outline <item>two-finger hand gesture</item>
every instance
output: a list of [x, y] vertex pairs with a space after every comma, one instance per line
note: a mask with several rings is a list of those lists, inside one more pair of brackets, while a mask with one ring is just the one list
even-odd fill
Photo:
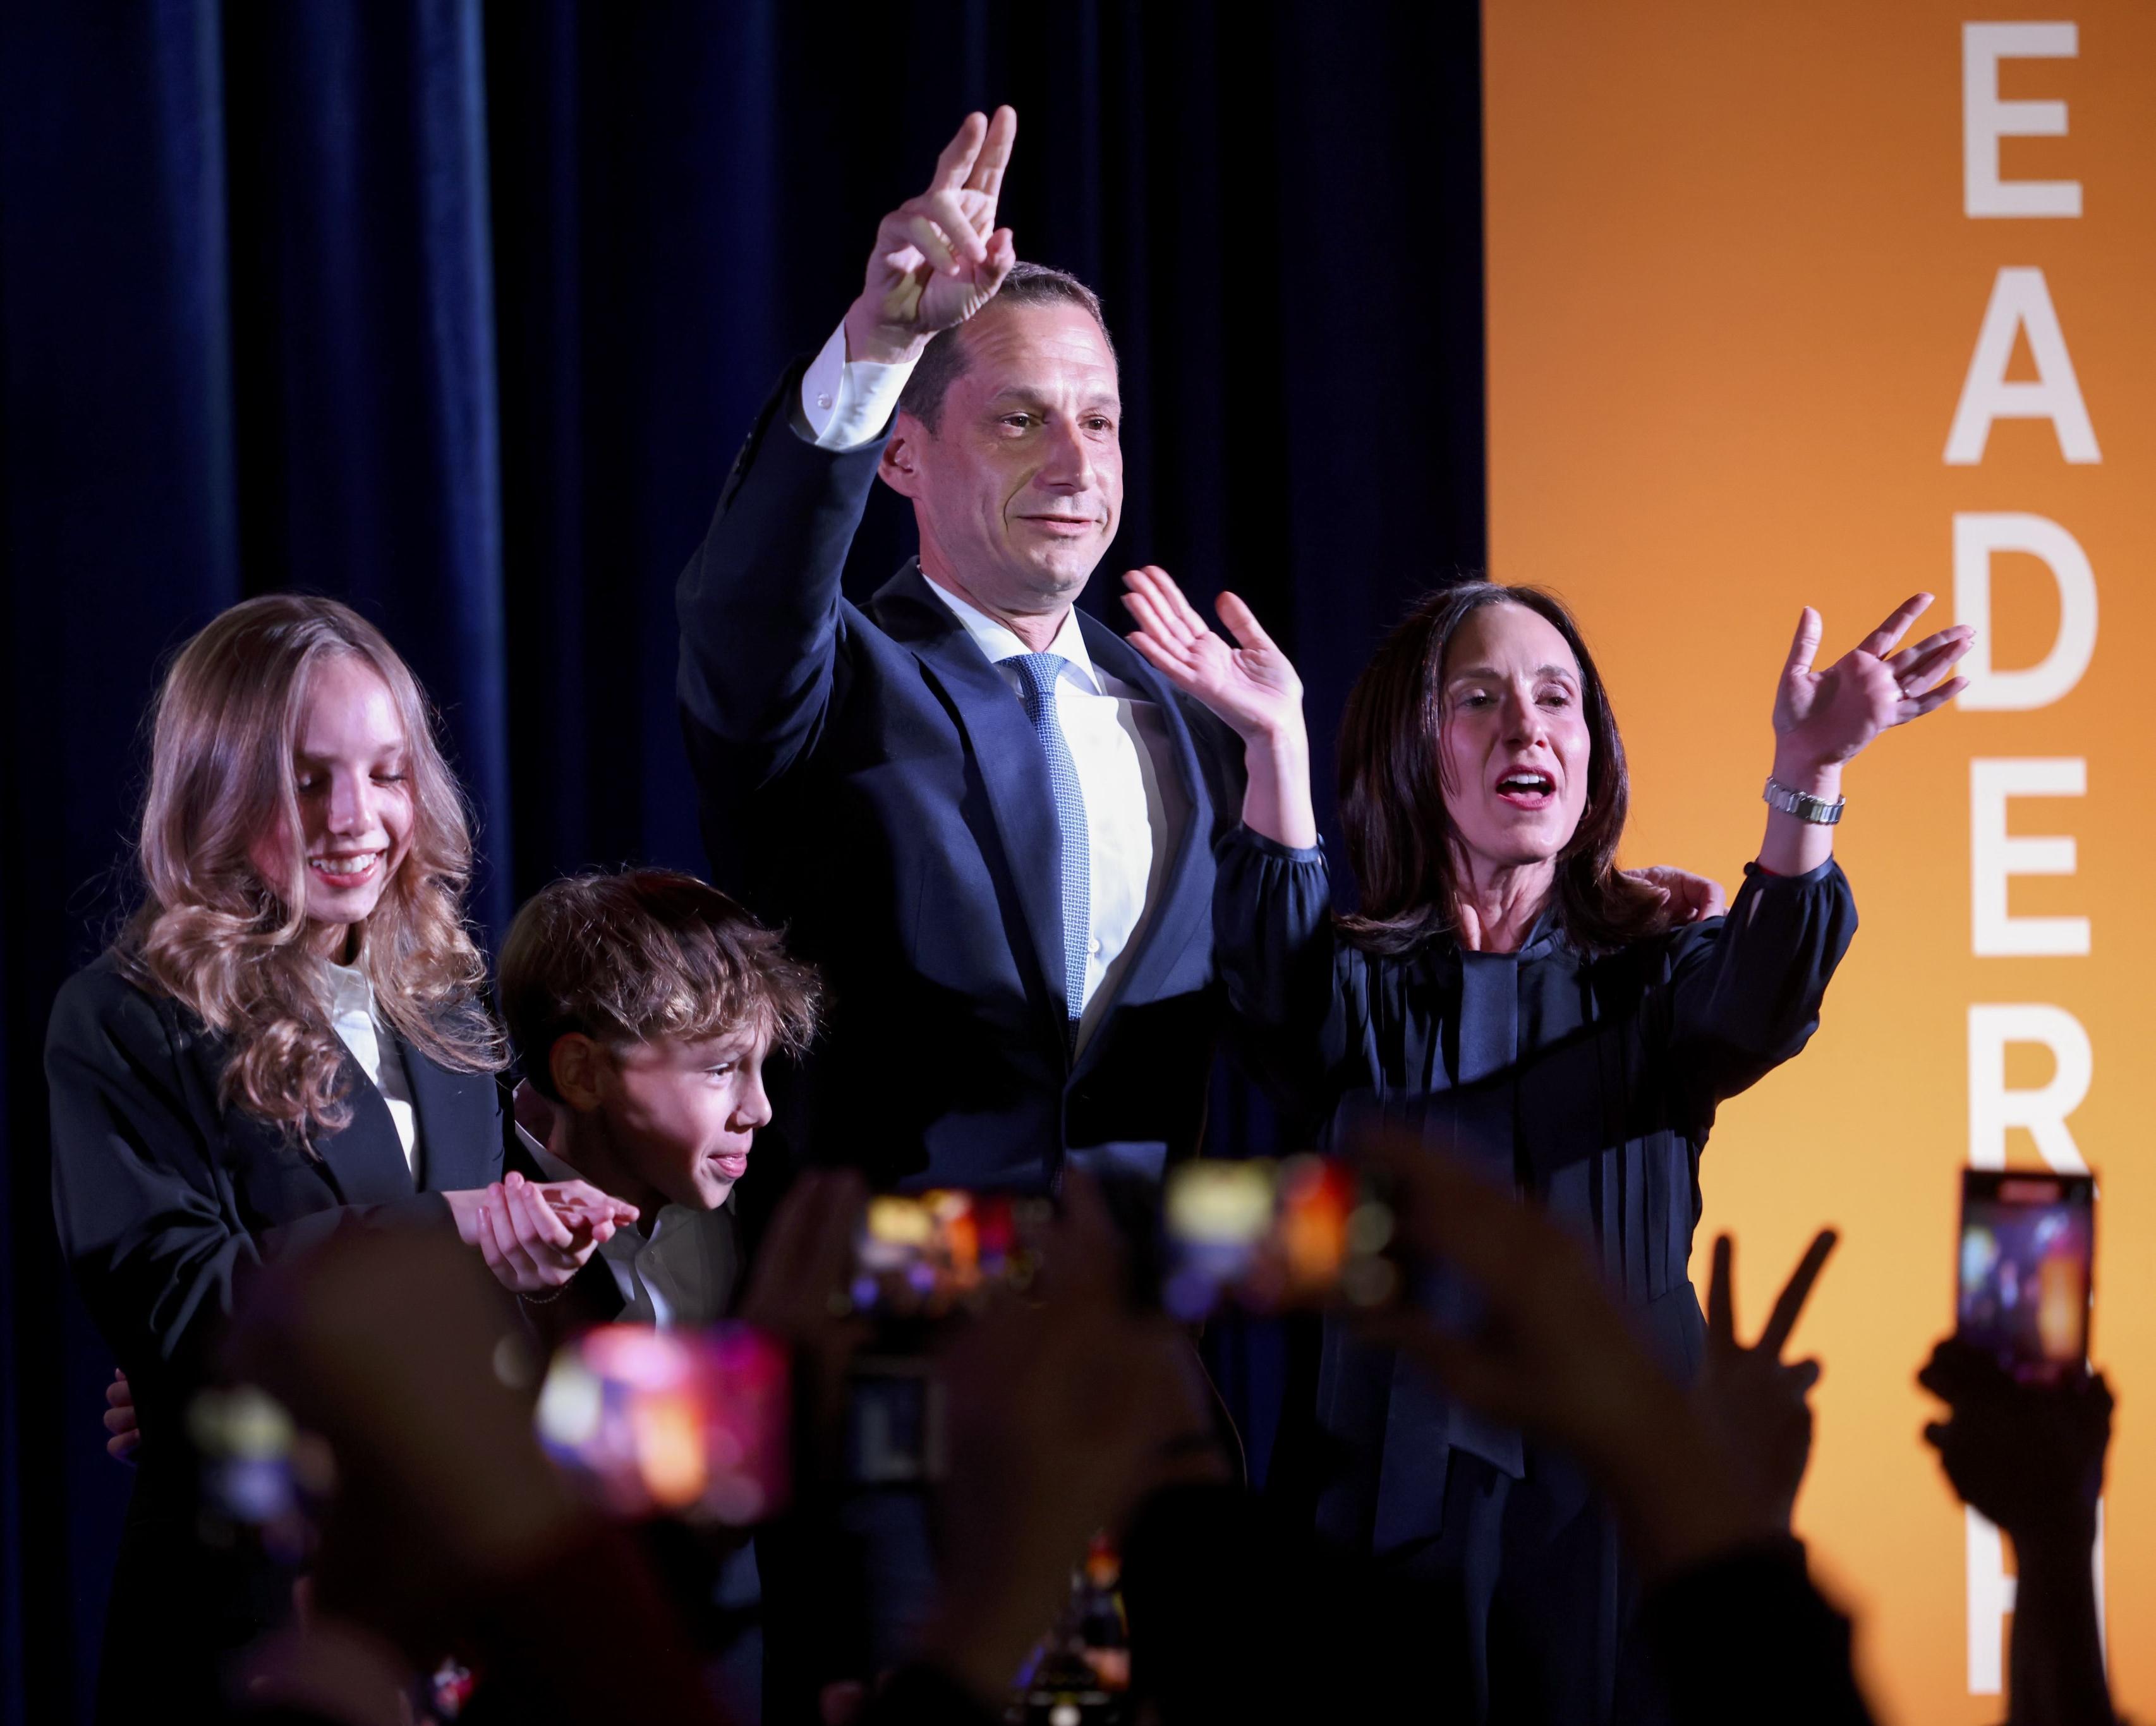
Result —
[[1219, 617], [1235, 638], [1234, 647], [1209, 628], [1163, 569], [1149, 566], [1126, 572], [1124, 603], [1139, 627], [1127, 638], [1163, 675], [1214, 712], [1247, 741], [1269, 740], [1301, 728], [1301, 684], [1292, 663], [1260, 625], [1247, 605], [1232, 593], [1222, 592], [1214, 604]]
[[1737, 1341], [1732, 1273], [1733, 1242], [1727, 1233], [1717, 1238], [1709, 1295], [1707, 1350], [1694, 1398], [1702, 1421], [1722, 1447], [1755, 1506], [1786, 1529], [1810, 1456], [1814, 1417], [1807, 1398], [1821, 1370], [1815, 1359], [1784, 1364], [1781, 1355], [1820, 1270], [1839, 1238], [1832, 1230], [1820, 1231], [1780, 1294], [1758, 1342], [1748, 1348]]
[[1953, 625], [1897, 652], [1893, 645], [1932, 603], [1932, 595], [1918, 592], [1897, 608], [1880, 627], [1823, 672], [1812, 668], [1824, 633], [1821, 616], [1810, 606], [1803, 609], [1778, 690], [1773, 716], [1777, 736], [1776, 776], [1795, 789], [1810, 792], [1814, 787], [1799, 781], [1838, 770], [1884, 730], [1933, 711], [1967, 686], [1963, 678], [1944, 679], [1974, 643], [1970, 626]]
[[864, 288], [845, 320], [848, 358], [895, 364], [916, 359], [930, 337], [971, 317], [993, 296], [1016, 260], [1012, 233], [994, 223], [1000, 190], [1015, 136], [1016, 113], [1008, 105], [998, 107], [992, 118], [970, 113], [939, 157], [930, 187], [882, 218], [865, 272]]

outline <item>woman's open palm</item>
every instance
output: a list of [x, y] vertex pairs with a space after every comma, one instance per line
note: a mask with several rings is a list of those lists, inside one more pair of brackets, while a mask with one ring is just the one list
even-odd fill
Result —
[[1124, 602], [1139, 627], [1127, 639], [1178, 688], [1199, 699], [1245, 740], [1275, 737], [1301, 728], [1301, 684], [1291, 663], [1258, 623], [1250, 607], [1232, 593], [1222, 592], [1214, 605], [1222, 622], [1235, 639], [1234, 648], [1207, 626], [1164, 570], [1151, 566], [1126, 572]]
[[1932, 712], [1967, 686], [1964, 679], [1941, 681], [1972, 644], [1974, 632], [1968, 625], [1953, 625], [1897, 653], [1892, 645], [1932, 603], [1932, 595], [1920, 592], [1904, 602], [1881, 625], [1823, 672], [1811, 668], [1824, 633], [1820, 613], [1808, 606], [1803, 610], [1776, 696], [1773, 722], [1783, 744], [1816, 766], [1839, 765], [1853, 758], [1884, 730]]

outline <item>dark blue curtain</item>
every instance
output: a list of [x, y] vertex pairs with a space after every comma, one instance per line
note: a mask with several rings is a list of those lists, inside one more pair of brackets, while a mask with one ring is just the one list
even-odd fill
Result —
[[[1122, 535], [1087, 604], [1113, 619], [1114, 571], [1159, 561], [1202, 596], [1233, 582], [1295, 651], [1322, 750], [1348, 682], [1409, 594], [1483, 559], [1479, 60], [1471, 5], [1297, 0], [783, 4], [509, 0], [0, 0], [0, 534], [8, 746], [0, 756], [0, 1721], [83, 1717], [126, 1473], [103, 1456], [98, 1416], [110, 1361], [69, 1290], [51, 1237], [41, 1043], [53, 991], [106, 940], [129, 900], [124, 844], [144, 772], [141, 716], [165, 656], [218, 609], [246, 594], [286, 586], [337, 593], [382, 622], [433, 693], [482, 824], [479, 919], [497, 933], [519, 896], [562, 870], [639, 859], [697, 866], [694, 807], [672, 714], [672, 579], [702, 530], [737, 442], [788, 357], [821, 342], [853, 294], [877, 216], [916, 189], [963, 111], [1010, 100], [1022, 124], [1004, 207], [1023, 254], [1073, 269], [1102, 290], [1124, 360], [1130, 492]], [[1241, 1326], [1210, 1339], [1214, 1365], [1262, 1473], [1284, 1365], [1278, 1332]], [[879, 497], [849, 582], [877, 583], [911, 549], [907, 513]], [[1214, 1118], [1222, 1148], [1267, 1149], [1274, 1128], [1240, 1081], [1223, 1076]]]

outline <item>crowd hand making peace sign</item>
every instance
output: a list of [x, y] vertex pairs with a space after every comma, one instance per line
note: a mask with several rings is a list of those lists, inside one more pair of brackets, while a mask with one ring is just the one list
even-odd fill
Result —
[[1738, 1341], [1734, 1307], [1733, 1241], [1726, 1232], [1716, 1239], [1708, 1297], [1706, 1349], [1692, 1402], [1705, 1428], [1720, 1444], [1752, 1506], [1784, 1532], [1790, 1527], [1794, 1500], [1808, 1463], [1815, 1423], [1809, 1398], [1822, 1370], [1815, 1359], [1785, 1363], [1784, 1350], [1838, 1237], [1831, 1229], [1819, 1231], [1782, 1290], [1760, 1338], [1749, 1347]]
[[882, 218], [866, 270], [864, 289], [845, 316], [847, 359], [887, 364], [916, 361], [929, 338], [970, 318], [994, 295], [1016, 260], [1011, 230], [994, 225], [1000, 186], [1010, 157], [1017, 123], [1014, 109], [998, 106], [992, 118], [970, 113], [939, 157], [930, 187]]

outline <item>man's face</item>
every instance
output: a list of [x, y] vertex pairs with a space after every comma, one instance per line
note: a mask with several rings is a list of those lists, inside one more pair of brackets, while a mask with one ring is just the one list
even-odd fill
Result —
[[1052, 616], [1065, 609], [1084, 586], [1114, 537], [1123, 492], [1116, 365], [1098, 324], [1081, 306], [1065, 303], [1000, 306], [993, 302], [962, 331], [968, 366], [947, 390], [937, 434], [903, 413], [882, 461], [883, 478], [915, 503], [924, 571], [995, 616]]
[[595, 1064], [600, 1110], [613, 1153], [629, 1170], [669, 1201], [704, 1211], [719, 1207], [746, 1171], [754, 1133], [773, 1116], [761, 1074], [769, 1039], [762, 1031], [737, 1030], [696, 1041], [660, 1037], [611, 1052]]

